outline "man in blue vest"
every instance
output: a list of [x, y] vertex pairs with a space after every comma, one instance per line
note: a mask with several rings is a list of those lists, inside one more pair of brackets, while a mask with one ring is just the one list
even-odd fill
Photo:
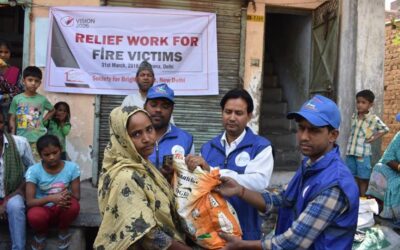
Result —
[[153, 153], [149, 158], [152, 163], [159, 169], [161, 168], [166, 160], [165, 158], [176, 153], [180, 153], [183, 155], [194, 154], [193, 136], [187, 132], [177, 127], [170, 122], [174, 106], [174, 91], [165, 84], [163, 83], [158, 85], [153, 86], [149, 89], [144, 107], [146, 111], [150, 114], [152, 122], [156, 132], [156, 145]]
[[285, 191], [259, 193], [251, 191], [231, 179], [222, 177], [222, 184], [217, 189], [222, 195], [229, 196], [235, 195], [255, 206], [261, 212], [268, 214], [278, 211], [278, 218], [274, 236], [270, 237], [264, 236], [261, 241], [244, 241], [225, 234], [220, 235], [229, 242], [223, 250], [244, 249], [336, 249], [350, 250], [356, 230], [359, 204], [359, 193], [357, 185], [352, 175], [341, 158], [338, 147], [335, 142], [339, 134], [338, 130], [341, 120], [339, 111], [335, 103], [326, 97], [317, 95], [304, 104], [299, 112], [289, 113], [287, 117], [296, 120], [298, 126], [297, 137], [301, 152], [305, 157]]
[[[221, 175], [230, 177], [234, 179], [242, 185], [250, 190], [262, 192], [268, 187], [273, 169], [273, 163], [272, 148], [270, 142], [266, 139], [253, 133], [247, 125], [252, 116], [252, 112], [254, 107], [252, 98], [246, 90], [242, 89], [233, 89], [226, 93], [220, 103], [222, 111], [222, 120], [225, 131], [213, 139], [202, 146], [201, 152], [201, 156], [194, 156], [190, 155], [186, 159], [188, 167], [192, 169], [199, 166], [208, 171], [212, 167], [219, 167]], [[233, 197], [228, 200], [235, 209], [237, 213], [243, 233], [243, 238], [247, 240], [259, 240], [261, 237], [261, 220], [256, 209], [238, 197]]]

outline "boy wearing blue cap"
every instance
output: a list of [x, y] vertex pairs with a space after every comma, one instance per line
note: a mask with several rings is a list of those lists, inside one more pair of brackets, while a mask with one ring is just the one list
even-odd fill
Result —
[[372, 153], [371, 148], [371, 144], [389, 131], [389, 128], [382, 122], [380, 118], [369, 111], [373, 104], [375, 97], [372, 91], [368, 90], [362, 90], [356, 94], [356, 100], [357, 112], [352, 115], [351, 122], [351, 131], [347, 146], [346, 157], [346, 164], [349, 168], [351, 172], [356, 179], [360, 192], [360, 196], [364, 197], [367, 190], [372, 168], [370, 160]]
[[243, 241], [226, 234], [220, 235], [229, 241], [225, 249], [351, 249], [357, 223], [359, 200], [358, 188], [349, 170], [340, 157], [339, 149], [335, 142], [339, 134], [338, 128], [341, 120], [339, 111], [335, 103], [326, 97], [316, 95], [302, 106], [299, 112], [288, 113], [288, 119], [295, 119], [298, 125], [297, 138], [301, 152], [305, 156], [300, 166], [284, 191], [259, 193], [247, 189], [240, 185], [232, 179], [225, 177], [221, 178], [222, 183], [217, 189], [223, 196], [231, 196], [236, 195], [253, 205], [260, 211], [267, 215], [278, 210], [278, 219], [274, 236], [270, 237], [265, 236], [259, 241]]
[[174, 92], [167, 84], [163, 83], [152, 87], [148, 90], [146, 101], [143, 108], [150, 114], [152, 122], [156, 132], [156, 145], [153, 153], [149, 158], [152, 163], [159, 169], [165, 164], [162, 164], [168, 160], [163, 157], [179, 153], [183, 155], [194, 154], [193, 136], [184, 130], [177, 127], [172, 123], [171, 119], [174, 106]]

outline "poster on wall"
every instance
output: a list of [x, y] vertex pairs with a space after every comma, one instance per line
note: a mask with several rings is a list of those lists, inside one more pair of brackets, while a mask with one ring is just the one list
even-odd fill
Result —
[[45, 90], [53, 92], [88, 94], [125, 95], [136, 92], [138, 88], [135, 79], [136, 73], [139, 65], [144, 59], [152, 64], [155, 73], [156, 83], [165, 83], [175, 90], [176, 95], [218, 95], [218, 75], [216, 21], [216, 14], [211, 13], [176, 10], [110, 7], [51, 7], [49, 14], [50, 24], [46, 67]]

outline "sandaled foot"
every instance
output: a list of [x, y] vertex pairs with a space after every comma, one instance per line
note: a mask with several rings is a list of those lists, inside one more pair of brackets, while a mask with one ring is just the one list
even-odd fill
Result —
[[31, 246], [32, 250], [43, 250], [45, 248], [46, 242], [46, 236], [41, 236], [35, 235], [32, 240]]
[[69, 246], [71, 242], [71, 238], [72, 234], [71, 233], [67, 233], [63, 234], [59, 233], [61, 234], [58, 234], [58, 249], [68, 249]]

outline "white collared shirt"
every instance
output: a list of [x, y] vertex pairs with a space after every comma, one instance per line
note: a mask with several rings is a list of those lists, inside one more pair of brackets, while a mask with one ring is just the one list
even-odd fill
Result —
[[[36, 164], [35, 163], [29, 143], [28, 143], [27, 139], [21, 136], [12, 135], [14, 139], [16, 146], [21, 157], [23, 163], [26, 168], [34, 164]], [[3, 145], [3, 149], [0, 156], [0, 197], [3, 198], [5, 197], [4, 180], [4, 157], [5, 147], [8, 147], [8, 141], [5, 135], [3, 135], [4, 144]]]
[[[263, 150], [253, 159], [248, 163], [245, 169], [244, 174], [240, 174], [235, 171], [228, 169], [220, 169], [221, 176], [225, 176], [230, 177], [234, 179], [241, 185], [247, 188], [247, 189], [259, 192], [264, 192], [268, 186], [270, 181], [273, 170], [274, 161], [272, 153], [272, 147], [268, 146]], [[241, 135], [229, 144], [226, 139], [226, 132], [224, 132], [220, 142], [225, 149], [225, 153], [226, 157], [237, 147], [244, 138], [247, 130], [244, 130]]]
[[131, 94], [126, 96], [123, 101], [121, 105], [122, 107], [131, 106], [136, 106], [140, 108], [144, 108], [144, 104], [146, 100], [146, 96], [142, 96], [139, 91], [137, 93]]

